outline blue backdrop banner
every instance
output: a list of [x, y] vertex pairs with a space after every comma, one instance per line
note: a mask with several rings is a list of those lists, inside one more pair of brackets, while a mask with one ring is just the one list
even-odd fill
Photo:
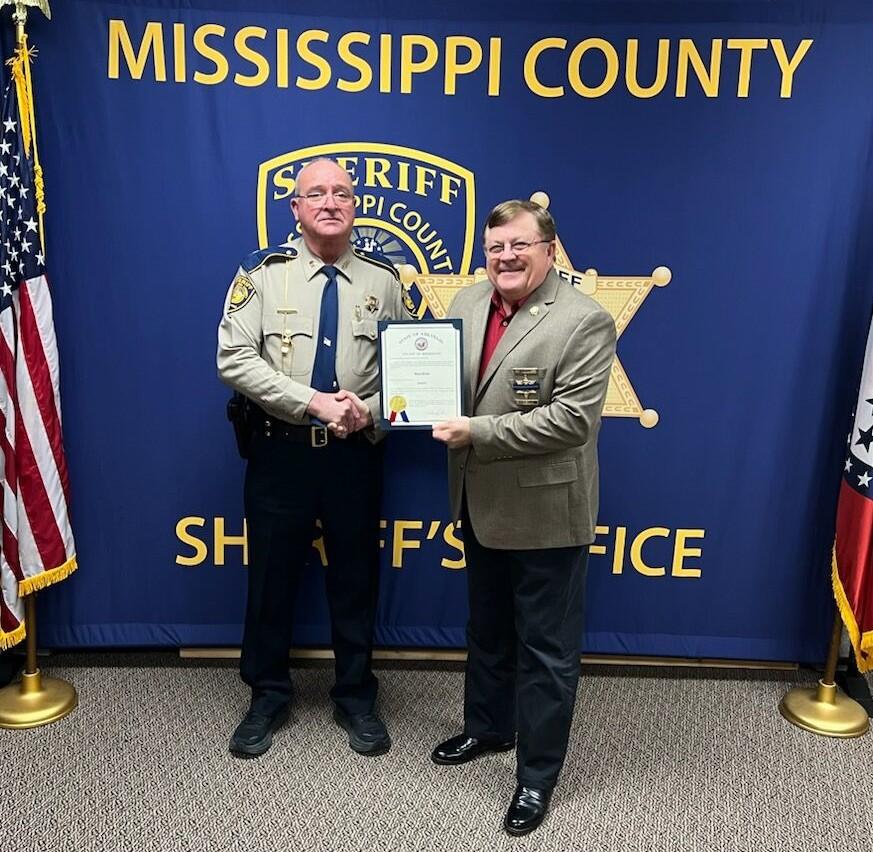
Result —
[[[492, 205], [509, 197], [537, 197], [559, 223], [558, 271], [612, 312], [620, 335], [602, 431], [602, 513], [590, 562], [586, 652], [793, 660], [821, 659], [833, 607], [827, 580], [836, 491], [871, 306], [873, 11], [867, 2], [458, 2], [382, 3], [245, 1], [70, 0], [55, 5], [53, 21], [30, 16], [40, 153], [46, 177], [46, 227], [60, 349], [65, 430], [80, 571], [41, 598], [40, 640], [54, 646], [237, 645], [241, 638], [246, 555], [241, 462], [223, 411], [229, 393], [215, 378], [215, 333], [226, 290], [241, 257], [296, 232], [288, 204], [299, 167], [316, 156], [333, 156], [353, 174], [358, 206], [356, 241], [397, 263], [421, 316], [443, 317], [453, 294], [482, 274], [481, 222]], [[389, 438], [378, 643], [407, 646], [463, 646], [466, 616], [463, 546], [447, 515], [444, 450], [424, 433]], [[329, 638], [318, 540], [294, 614], [298, 643], [322, 644]]]

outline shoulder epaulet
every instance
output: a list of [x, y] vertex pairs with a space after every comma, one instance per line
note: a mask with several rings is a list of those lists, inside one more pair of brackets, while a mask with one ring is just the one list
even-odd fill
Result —
[[354, 255], [362, 260], [372, 264], [389, 272], [399, 281], [399, 274], [395, 266], [382, 257], [373, 256], [375, 254], [357, 248], [353, 248]]
[[297, 258], [299, 253], [293, 246], [281, 246], [270, 247], [256, 251], [245, 258], [241, 264], [243, 271], [250, 274], [272, 259], [293, 260]]

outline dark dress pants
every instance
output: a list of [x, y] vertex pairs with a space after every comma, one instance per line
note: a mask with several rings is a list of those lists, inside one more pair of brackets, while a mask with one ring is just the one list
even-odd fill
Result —
[[532, 550], [496, 550], [480, 545], [464, 508], [463, 523], [470, 615], [467, 630], [468, 654], [465, 684], [465, 733], [476, 738], [507, 741], [517, 735], [517, 776], [519, 784], [544, 789], [553, 789], [565, 758], [579, 674], [588, 547], [578, 547]]
[[240, 670], [243, 681], [252, 688], [252, 707], [269, 714], [290, 701], [292, 692], [288, 655], [291, 642], [294, 595], [301, 570], [317, 534], [316, 519], [321, 519], [328, 565], [325, 575], [335, 659], [335, 683], [330, 697], [347, 714], [369, 713], [374, 707], [378, 683], [371, 669], [373, 631], [378, 597], [379, 551], [378, 545], [383, 451], [358, 433], [345, 440], [333, 440], [319, 448], [261, 434], [254, 435], [245, 480], [245, 503], [249, 548], [248, 593]]

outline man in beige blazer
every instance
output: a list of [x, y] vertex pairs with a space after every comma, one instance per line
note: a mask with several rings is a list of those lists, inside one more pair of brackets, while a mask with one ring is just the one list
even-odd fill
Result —
[[470, 608], [463, 733], [436, 746], [431, 758], [440, 765], [459, 765], [489, 752], [510, 750], [517, 743], [517, 786], [504, 820], [504, 830], [513, 835], [527, 834], [541, 824], [565, 756], [577, 687], [588, 545], [593, 541], [598, 502], [597, 436], [615, 347], [615, 325], [606, 310], [561, 279], [554, 270], [556, 228], [550, 213], [530, 201], [507, 201], [495, 207], [485, 223], [484, 238], [488, 280], [461, 290], [451, 305], [450, 316], [462, 319], [465, 356], [465, 409], [470, 415], [433, 426], [434, 437], [448, 445], [449, 487], [453, 518], [461, 520], [465, 545]]

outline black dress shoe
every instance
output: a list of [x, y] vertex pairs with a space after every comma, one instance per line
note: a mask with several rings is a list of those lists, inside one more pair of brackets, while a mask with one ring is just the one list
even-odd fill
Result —
[[504, 820], [504, 827], [507, 833], [514, 836], [524, 835], [536, 829], [543, 821], [547, 812], [551, 795], [551, 790], [539, 789], [520, 785], [516, 788]]
[[348, 734], [350, 747], [358, 753], [369, 756], [377, 756], [385, 753], [391, 748], [391, 739], [383, 722], [374, 713], [360, 714], [347, 714], [337, 706], [334, 711], [334, 719]]
[[273, 732], [279, 728], [289, 718], [289, 708], [285, 706], [273, 714], [266, 714], [250, 709], [235, 730], [230, 740], [229, 749], [234, 755], [246, 757], [256, 757], [265, 753], [271, 746]]
[[508, 751], [515, 747], [514, 741], [504, 741], [482, 740], [462, 734], [443, 742], [436, 746], [431, 755], [433, 762], [440, 765], [458, 765], [463, 764], [487, 753]]

